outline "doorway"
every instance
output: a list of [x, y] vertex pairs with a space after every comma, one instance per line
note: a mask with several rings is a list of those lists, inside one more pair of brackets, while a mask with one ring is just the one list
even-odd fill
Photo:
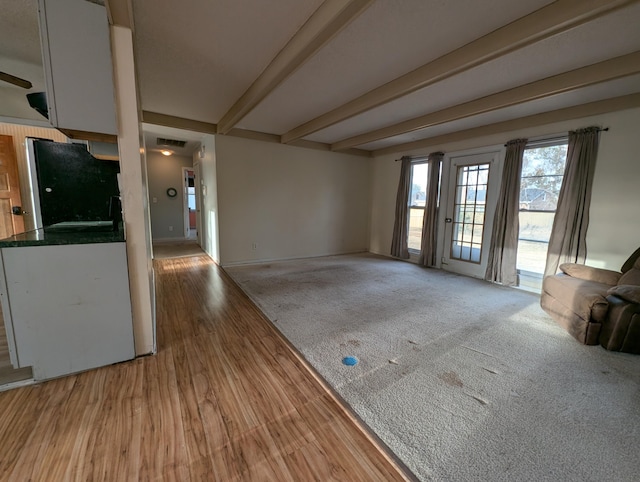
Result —
[[493, 152], [477, 153], [446, 157], [443, 172], [448, 179], [443, 179], [443, 186], [446, 186], [446, 202], [444, 203], [443, 218], [440, 223], [443, 239], [441, 251], [441, 261], [443, 269], [472, 277], [483, 278], [485, 274], [494, 213], [498, 194], [499, 176], [499, 162], [501, 152], [498, 150]]
[[24, 232], [24, 223], [19, 180], [18, 175], [17, 159], [12, 136], [0, 135], [0, 239], [2, 239]]
[[198, 237], [197, 233], [198, 227], [198, 223], [196, 195], [195, 172], [193, 168], [189, 168], [183, 167], [183, 193], [184, 199], [183, 203], [184, 209], [184, 238], [190, 240], [196, 240]]

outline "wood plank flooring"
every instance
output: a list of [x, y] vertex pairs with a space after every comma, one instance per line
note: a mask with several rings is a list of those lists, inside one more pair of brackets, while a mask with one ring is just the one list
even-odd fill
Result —
[[155, 260], [158, 303], [158, 354], [64, 378], [0, 393], [0, 481], [130, 480], [309, 481], [313, 480], [376, 481], [412, 480], [353, 419], [315, 377], [241, 290], [206, 256]]

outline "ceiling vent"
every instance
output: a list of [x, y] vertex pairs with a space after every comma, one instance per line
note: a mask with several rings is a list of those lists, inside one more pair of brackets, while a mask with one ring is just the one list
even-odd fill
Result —
[[157, 137], [157, 144], [158, 146], [169, 147], [174, 147], [181, 148], [185, 147], [186, 143], [186, 141], [170, 139], [162, 138]]

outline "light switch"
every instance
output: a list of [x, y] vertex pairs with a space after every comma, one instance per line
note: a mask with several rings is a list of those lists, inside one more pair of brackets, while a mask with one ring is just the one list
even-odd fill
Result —
[[153, 197], [152, 199], [152, 203], [157, 203], [157, 197]]

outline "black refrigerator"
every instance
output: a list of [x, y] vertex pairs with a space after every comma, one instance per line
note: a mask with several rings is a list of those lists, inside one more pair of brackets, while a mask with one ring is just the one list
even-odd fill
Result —
[[120, 214], [119, 205], [119, 190], [117, 177], [120, 170], [118, 161], [95, 159], [83, 144], [61, 143], [44, 140], [34, 140], [33, 145], [42, 225], [46, 229], [61, 223], [81, 223], [85, 225], [105, 226]]

